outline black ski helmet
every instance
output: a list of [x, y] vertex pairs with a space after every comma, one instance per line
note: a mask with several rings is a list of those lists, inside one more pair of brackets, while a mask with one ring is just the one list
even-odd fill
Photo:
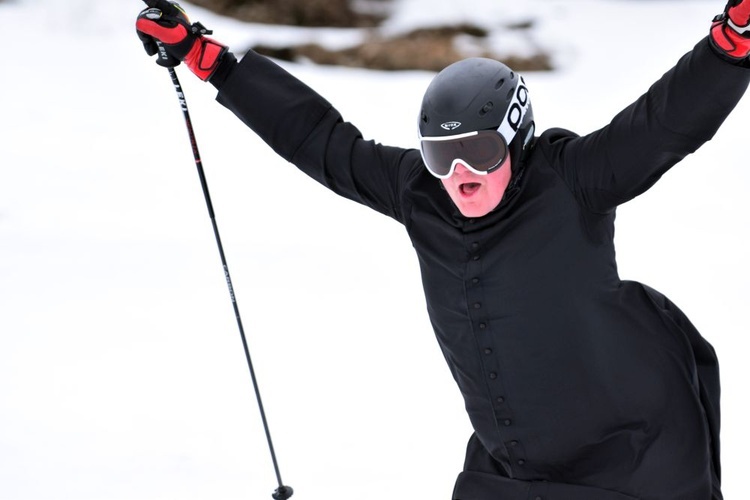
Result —
[[501, 62], [486, 58], [468, 58], [449, 65], [435, 76], [424, 94], [419, 120], [419, 137], [441, 137], [482, 130], [500, 129], [510, 149], [511, 160], [514, 164], [521, 158], [521, 154], [531, 141], [535, 130], [533, 112], [525, 83], [522, 77]]

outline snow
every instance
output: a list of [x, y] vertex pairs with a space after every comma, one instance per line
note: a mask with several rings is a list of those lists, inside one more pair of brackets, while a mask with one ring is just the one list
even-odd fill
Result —
[[[0, 104], [0, 500], [269, 498], [276, 484], [233, 313], [178, 103], [166, 72], [145, 57], [132, 27], [141, 2], [66, 0], [0, 0], [0, 19], [5, 33]], [[459, 394], [442, 359], [427, 319], [415, 256], [404, 230], [391, 220], [330, 194], [280, 159], [214, 100], [215, 89], [177, 68], [185, 89], [284, 481], [296, 488], [295, 498], [448, 498], [471, 430]], [[747, 412], [746, 309], [750, 291], [747, 191], [750, 178], [743, 149], [749, 100], [745, 98], [712, 141], [665, 176], [651, 191], [618, 210], [617, 242], [621, 277], [653, 285], [679, 304], [718, 351], [723, 376], [722, 439], [725, 497], [743, 497], [744, 453], [750, 442], [743, 426]], [[517, 19], [536, 19], [532, 42], [554, 51], [555, 73], [526, 73], [540, 129], [558, 125], [584, 133], [604, 125], [700, 39], [723, 3], [711, 0], [555, 0], [435, 2], [431, 0], [394, 0], [395, 12], [386, 29], [395, 31], [459, 20], [479, 22], [494, 30], [492, 40], [521, 44], [502, 28]], [[370, 137], [399, 146], [414, 146], [417, 108], [431, 74], [424, 72], [389, 73], [285, 63], [290, 70], [325, 95]], [[190, 15], [215, 31], [215, 37], [238, 48], [258, 41], [319, 39], [332, 46], [354, 43], [362, 33], [351, 30], [297, 30], [240, 24], [187, 5]]]

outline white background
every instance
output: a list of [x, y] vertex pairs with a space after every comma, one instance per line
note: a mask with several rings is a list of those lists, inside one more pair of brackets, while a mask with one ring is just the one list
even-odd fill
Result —
[[[0, 69], [0, 499], [268, 499], [276, 484], [225, 282], [177, 99], [167, 73], [146, 57], [132, 27], [141, 1], [9, 0], [0, 3], [3, 48]], [[178, 67], [185, 88], [284, 479], [301, 499], [449, 498], [471, 430], [460, 398], [429, 327], [415, 258], [404, 229], [391, 220], [334, 196], [277, 157], [214, 99], [216, 90]], [[749, 284], [747, 117], [750, 100], [744, 99], [712, 141], [665, 176], [651, 191], [618, 210], [617, 243], [621, 277], [652, 285], [678, 303], [717, 350], [722, 365], [724, 491], [727, 499], [742, 498], [750, 438], [746, 432], [748, 364], [746, 360]], [[396, 0], [387, 31], [464, 20], [477, 22], [494, 31], [490, 43], [507, 50], [537, 46], [553, 52], [557, 71], [526, 74], [540, 131], [558, 125], [584, 134], [601, 126], [642, 92], [708, 31], [711, 18], [723, 8], [723, 1], [508, 0]], [[416, 146], [416, 118], [423, 91], [433, 75], [426, 72], [389, 73], [285, 63], [287, 68], [329, 98], [369, 138], [404, 147]], [[239, 49], [257, 41], [316, 39], [331, 45], [345, 45], [363, 34], [353, 30], [293, 30], [236, 23], [185, 4], [192, 18], [215, 30], [215, 37]], [[535, 19], [532, 33], [507, 32], [507, 22]]]

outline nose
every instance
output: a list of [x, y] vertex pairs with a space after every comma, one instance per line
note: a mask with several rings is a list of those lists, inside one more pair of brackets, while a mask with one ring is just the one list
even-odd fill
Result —
[[471, 172], [463, 163], [459, 162], [455, 165], [454, 175], [464, 175]]

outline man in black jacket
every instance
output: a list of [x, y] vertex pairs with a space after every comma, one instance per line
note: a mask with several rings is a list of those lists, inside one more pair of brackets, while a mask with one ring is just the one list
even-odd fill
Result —
[[445, 358], [463, 395], [475, 433], [469, 441], [464, 471], [459, 475], [453, 495], [455, 500], [679, 500], [721, 500], [719, 448], [719, 376], [716, 354], [681, 311], [664, 296], [643, 284], [619, 280], [613, 243], [615, 208], [647, 190], [672, 166], [710, 139], [744, 93], [748, 83], [750, 0], [731, 0], [711, 26], [710, 34], [640, 97], [601, 129], [585, 136], [554, 128], [535, 137], [533, 114], [525, 81], [500, 62], [472, 58], [447, 67], [428, 86], [420, 116], [420, 150], [395, 148], [367, 141], [327, 101], [271, 61], [251, 51], [239, 63], [225, 46], [202, 35], [174, 3], [153, 0], [137, 19], [137, 31], [149, 54], [156, 54], [159, 40], [163, 65], [183, 60], [196, 75], [218, 87], [218, 100], [265, 140], [277, 153], [338, 194], [368, 206], [404, 224], [418, 255], [430, 318]]

